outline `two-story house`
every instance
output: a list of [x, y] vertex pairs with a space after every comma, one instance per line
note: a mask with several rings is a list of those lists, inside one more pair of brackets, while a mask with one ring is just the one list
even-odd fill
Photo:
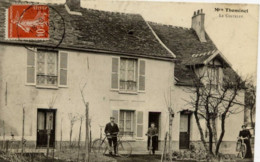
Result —
[[[24, 135], [28, 145], [39, 148], [47, 146], [47, 129], [51, 130], [50, 146], [54, 146], [55, 140], [59, 145], [61, 140], [68, 143], [70, 137], [71, 117], [85, 115], [85, 109], [80, 90], [85, 83], [84, 93], [85, 99], [89, 104], [89, 114], [91, 121], [92, 139], [100, 137], [100, 128], [110, 121], [110, 115], [115, 117], [121, 131], [128, 140], [135, 141], [139, 145], [139, 141], [145, 142], [149, 122], [162, 122], [158, 126], [161, 138], [162, 132], [166, 131], [164, 126], [167, 108], [163, 96], [164, 92], [174, 83], [174, 61], [175, 56], [161, 41], [153, 31], [148, 23], [139, 15], [108, 12], [88, 9], [80, 7], [80, 0], [74, 0], [60, 5], [49, 5], [50, 40], [11, 40], [5, 38], [6, 28], [1, 25], [0, 30], [0, 87], [1, 91], [0, 100], [1, 137], [5, 136], [5, 140], [10, 139], [13, 133], [15, 140], [20, 140], [22, 135], [23, 107], [25, 111]], [[0, 23], [5, 24], [5, 16], [11, 3], [0, 2]], [[73, 127], [72, 141], [77, 141], [80, 122], [76, 121]], [[82, 134], [86, 132], [83, 127]]]

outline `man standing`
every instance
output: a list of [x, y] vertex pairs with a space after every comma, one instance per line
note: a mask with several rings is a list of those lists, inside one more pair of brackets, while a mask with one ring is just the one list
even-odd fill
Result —
[[117, 125], [114, 121], [115, 119], [114, 117], [110, 117], [110, 122], [106, 124], [105, 131], [106, 136], [107, 136], [110, 148], [109, 150], [109, 154], [112, 155], [112, 142], [113, 144], [114, 150], [114, 154], [117, 155], [117, 135], [119, 131], [119, 129]]
[[152, 127], [148, 128], [148, 132], [146, 134], [148, 137], [148, 146], [147, 146], [149, 151], [152, 151], [153, 155], [155, 154], [155, 150], [157, 149], [158, 145], [157, 138], [158, 140], [158, 130], [155, 126], [155, 122], [154, 124], [152, 121], [151, 126]]

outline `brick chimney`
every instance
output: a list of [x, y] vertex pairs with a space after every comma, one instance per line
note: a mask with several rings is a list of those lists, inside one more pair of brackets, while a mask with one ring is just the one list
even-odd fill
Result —
[[66, 0], [66, 4], [70, 10], [70, 11], [74, 12], [73, 11], [75, 12], [80, 11], [81, 4], [81, 0]]
[[202, 9], [200, 10], [195, 11], [193, 16], [192, 17], [192, 23], [191, 27], [194, 31], [195, 30], [196, 33], [198, 37], [201, 42], [206, 42], [205, 33], [204, 22], [205, 18], [205, 14], [204, 14]]

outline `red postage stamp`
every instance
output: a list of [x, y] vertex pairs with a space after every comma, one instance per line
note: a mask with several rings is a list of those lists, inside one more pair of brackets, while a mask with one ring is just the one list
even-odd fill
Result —
[[7, 13], [6, 26], [6, 38], [9, 39], [17, 39], [38, 40], [44, 40], [49, 39], [49, 7], [46, 5], [30, 5], [14, 4], [16, 5], [11, 5], [8, 9]]

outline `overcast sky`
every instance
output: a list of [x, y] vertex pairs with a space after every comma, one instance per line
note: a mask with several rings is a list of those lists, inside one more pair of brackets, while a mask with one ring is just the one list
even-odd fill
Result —
[[[218, 48], [226, 57], [231, 63], [233, 68], [240, 74], [244, 76], [252, 75], [256, 76], [257, 51], [258, 27], [258, 5], [246, 5], [238, 4], [237, 5], [214, 3], [216, 4], [197, 3], [155, 2], [139, 1], [95, 0], [82, 0], [81, 5], [87, 8], [117, 12], [134, 13], [138, 13], [142, 15], [145, 20], [177, 26], [190, 27], [191, 25], [191, 18], [195, 10], [202, 9], [206, 15], [205, 22], [205, 29]], [[222, 11], [216, 13], [215, 8], [219, 8], [244, 9], [248, 9], [248, 13], [229, 13]], [[242, 15], [244, 18], [220, 18], [218, 14]], [[53, 0], [26, 0], [29, 1], [46, 2], [51, 3]], [[55, 3], [65, 3], [66, 0], [55, 0]]]

